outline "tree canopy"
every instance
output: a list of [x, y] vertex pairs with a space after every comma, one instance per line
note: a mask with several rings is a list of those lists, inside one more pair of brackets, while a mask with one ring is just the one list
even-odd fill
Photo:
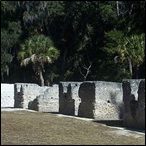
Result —
[[95, 80], [116, 81], [120, 81], [125, 78], [145, 78], [145, 1], [1, 1], [1, 78], [2, 82], [14, 83], [17, 82], [24, 82], [37, 83], [41, 85], [45, 85], [57, 83], [60, 81], [72, 81]]

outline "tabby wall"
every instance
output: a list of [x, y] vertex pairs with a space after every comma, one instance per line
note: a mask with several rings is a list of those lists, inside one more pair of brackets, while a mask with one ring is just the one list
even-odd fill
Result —
[[14, 96], [15, 102], [14, 107], [21, 108], [31, 109], [36, 110], [42, 112], [58, 112], [59, 110], [59, 106], [58, 85], [48, 86], [42, 87], [36, 84], [20, 83], [16, 83], [14, 86]]
[[145, 79], [136, 79], [138, 80], [130, 79], [132, 80], [127, 79], [125, 80], [123, 80], [122, 84], [123, 88], [123, 92], [124, 110], [124, 115], [123, 122], [124, 126], [138, 128], [145, 129]]
[[97, 81], [93, 81], [89, 82], [84, 82], [80, 85], [79, 92], [79, 96], [81, 99], [81, 103], [79, 109], [79, 116], [84, 117], [93, 118], [97, 120], [118, 120], [123, 118], [123, 102], [122, 97], [123, 93], [122, 88], [122, 84], [117, 82], [113, 82]]
[[8, 107], [27, 108], [43, 112], [58, 112], [63, 114], [79, 116], [82, 117], [93, 118], [97, 120], [117, 120], [122, 119], [125, 126], [129, 127], [140, 128], [145, 129], [145, 79], [133, 80], [126, 79], [121, 83], [113, 82], [97, 81], [75, 82], [61, 82], [57, 85], [41, 87], [36, 84], [23, 83], [9, 84], [1, 84], [1, 107]]
[[77, 116], [78, 114], [79, 108], [80, 102], [81, 104], [81, 99], [79, 97], [78, 92], [80, 85], [83, 82], [60, 82], [59, 85], [59, 112], [63, 114], [71, 115], [75, 115]]
[[24, 108], [28, 109], [29, 102], [33, 101], [36, 97], [42, 94], [44, 94], [44, 91], [49, 87], [44, 86], [46, 87], [40, 87], [40, 86], [36, 84], [24, 83], [15, 83], [14, 86], [14, 98], [15, 102], [14, 107], [19, 108]]
[[123, 95], [122, 88], [122, 84], [120, 83], [109, 82], [97, 81], [90, 81], [92, 82], [86, 81], [88, 82], [61, 82], [59, 85], [59, 112], [65, 114], [70, 115], [74, 115], [82, 117], [92, 118], [100, 120], [111, 120], [122, 119], [123, 115], [123, 106], [122, 93]]
[[3, 84], [5, 83], [1, 84], [1, 107], [14, 107], [14, 84]]
[[52, 86], [48, 86], [48, 87], [44, 92], [43, 94], [37, 96], [34, 100], [29, 103], [28, 108], [34, 110], [42, 112], [59, 112], [59, 90], [58, 85], [54, 85]]

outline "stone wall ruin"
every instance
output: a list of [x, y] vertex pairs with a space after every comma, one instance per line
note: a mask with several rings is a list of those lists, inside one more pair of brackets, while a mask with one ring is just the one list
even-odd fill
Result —
[[42, 112], [58, 112], [59, 108], [59, 106], [58, 85], [48, 86], [42, 87], [36, 84], [20, 83], [16, 83], [14, 86], [14, 98], [15, 102], [14, 107], [19, 108], [31, 109], [36, 110]]
[[145, 129], [145, 79], [141, 79], [135, 80], [125, 79], [122, 83], [114, 82], [96, 81], [74, 82], [61, 82], [57, 85], [41, 87], [36, 84], [23, 83], [9, 84], [1, 84], [1, 107], [11, 107], [31, 109], [42, 112], [58, 112], [62, 114], [77, 116], [89, 118], [92, 118], [96, 120], [119, 120], [123, 119], [124, 126]]
[[145, 79], [141, 79], [133, 80], [135, 79], [128, 80], [130, 79], [126, 79], [122, 81], [123, 91], [124, 111], [124, 115], [123, 122], [124, 126], [135, 128], [138, 128], [145, 129]]
[[123, 115], [123, 111], [122, 90], [122, 84], [120, 83], [109, 82], [97, 81], [96, 82], [92, 81], [91, 82], [87, 81], [89, 82], [61, 82], [59, 85], [59, 112], [63, 114], [80, 116], [81, 117], [92, 118], [100, 120], [106, 119], [107, 120], [111, 119], [115, 120], [117, 119], [121, 119]]
[[79, 116], [84, 117], [93, 118], [97, 120], [118, 120], [123, 118], [123, 110], [122, 91], [122, 83], [112, 82], [96, 81], [93, 81], [89, 82], [83, 82], [80, 87], [79, 90], [79, 96], [81, 99], [81, 103], [79, 109]]
[[54, 86], [49, 86], [49, 88], [44, 91], [44, 94], [38, 95], [33, 101], [29, 103], [28, 108], [34, 110], [41, 112], [59, 112], [59, 92], [58, 85], [52, 85]]
[[14, 107], [19, 108], [24, 108], [28, 109], [29, 102], [33, 101], [36, 97], [44, 93], [44, 91], [49, 87], [44, 86], [46, 87], [40, 87], [40, 86], [36, 84], [24, 83], [18, 83], [14, 84], [14, 98], [15, 102]]
[[14, 107], [14, 84], [8, 84], [4, 83], [2, 84], [1, 85], [1, 107], [4, 107], [2, 108], [7, 107]]
[[76, 116], [78, 115], [78, 111], [79, 105], [81, 101], [81, 100], [78, 95], [78, 92], [81, 82], [60, 82], [59, 85], [59, 112], [63, 114], [70, 115], [76, 115]]

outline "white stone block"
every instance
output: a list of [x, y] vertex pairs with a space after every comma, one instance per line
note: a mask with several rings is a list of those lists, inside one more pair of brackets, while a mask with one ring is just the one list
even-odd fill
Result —
[[14, 84], [1, 84], [1, 107], [14, 107]]

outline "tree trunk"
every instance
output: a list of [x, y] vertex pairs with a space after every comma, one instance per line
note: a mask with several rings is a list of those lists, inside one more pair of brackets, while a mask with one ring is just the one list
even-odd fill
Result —
[[139, 65], [136, 65], [136, 79], [140, 78], [139, 77]]
[[42, 71], [39, 71], [40, 80], [41, 84], [41, 86], [44, 86], [44, 80], [43, 76]]
[[117, 16], [119, 16], [119, 3], [120, 2], [116, 1], [117, 9]]
[[50, 81], [47, 79], [45, 82], [46, 86], [50, 86]]
[[63, 55], [63, 57], [61, 69], [61, 80], [65, 79], [64, 78], [64, 76], [66, 65], [66, 59], [68, 51], [66, 48]]
[[130, 72], [132, 78], [133, 75], [132, 64], [132, 62], [130, 58], [129, 58], [128, 57], [129, 69]]

